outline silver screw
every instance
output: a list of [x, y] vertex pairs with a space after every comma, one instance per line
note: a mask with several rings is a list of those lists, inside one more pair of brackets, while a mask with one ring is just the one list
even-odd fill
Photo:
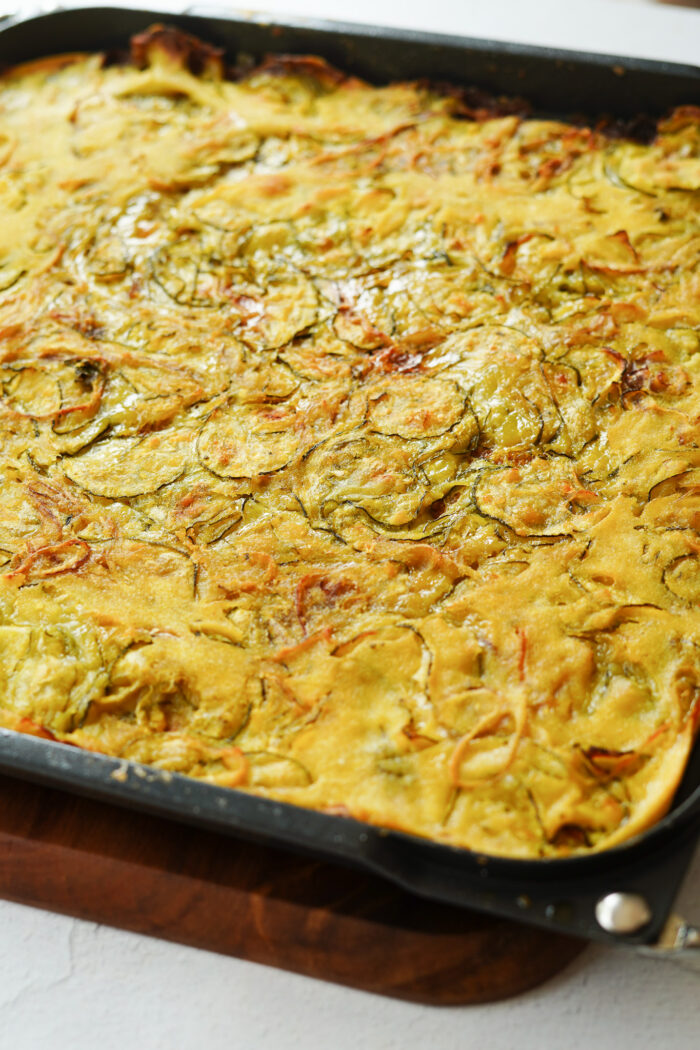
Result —
[[598, 900], [595, 909], [595, 917], [602, 929], [609, 933], [618, 935], [633, 934], [649, 924], [652, 918], [652, 912], [646, 899], [640, 895], [631, 893], [615, 892], [606, 895]]

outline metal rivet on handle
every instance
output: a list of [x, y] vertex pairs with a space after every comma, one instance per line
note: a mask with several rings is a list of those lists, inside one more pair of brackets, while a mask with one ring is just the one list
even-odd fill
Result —
[[595, 918], [602, 929], [609, 933], [619, 935], [634, 934], [650, 923], [652, 916], [652, 912], [646, 899], [640, 895], [631, 893], [615, 892], [606, 895], [598, 900], [595, 909]]

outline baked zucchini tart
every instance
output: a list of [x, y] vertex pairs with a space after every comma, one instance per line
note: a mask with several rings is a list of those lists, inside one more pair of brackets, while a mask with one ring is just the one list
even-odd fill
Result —
[[666, 812], [682, 775], [700, 717], [700, 228], [700, 110], [682, 107], [661, 121], [646, 144], [598, 127], [527, 117], [518, 105], [414, 82], [373, 87], [310, 57], [274, 57], [255, 67], [226, 70], [220, 52], [165, 27], [135, 37], [129, 61], [109, 64], [102, 55], [65, 55], [13, 68], [0, 83], [0, 725], [102, 753], [490, 854], [538, 858], [601, 850], [639, 833]]

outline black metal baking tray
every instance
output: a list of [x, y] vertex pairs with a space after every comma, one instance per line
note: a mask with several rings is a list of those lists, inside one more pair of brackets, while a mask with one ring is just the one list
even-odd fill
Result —
[[[485, 856], [342, 817], [312, 811], [10, 731], [0, 729], [0, 771], [228, 834], [310, 853], [376, 872], [418, 895], [513, 918], [602, 941], [650, 946], [658, 942], [700, 834], [700, 749], [695, 749], [670, 814], [652, 829], [624, 845], [590, 856], [543, 860], [518, 860]], [[700, 70], [694, 67], [321, 21], [258, 16], [231, 18], [213, 15], [113, 8], [59, 9], [34, 17], [10, 17], [0, 31], [0, 64], [7, 65], [65, 51], [113, 50], [126, 47], [131, 35], [164, 20], [223, 48], [232, 62], [242, 53], [260, 58], [266, 53], [312, 53], [373, 82], [423, 77], [481, 88], [494, 95], [525, 96], [539, 112], [629, 118], [641, 113], [655, 118], [675, 105], [700, 103]], [[648, 903], [651, 917], [644, 927], [629, 935], [606, 932], [595, 918], [596, 903], [612, 892], [639, 894]]]

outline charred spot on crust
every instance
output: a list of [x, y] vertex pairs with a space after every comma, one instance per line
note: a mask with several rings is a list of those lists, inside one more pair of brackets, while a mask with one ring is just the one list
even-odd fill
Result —
[[562, 825], [550, 839], [552, 844], [565, 850], [568, 849], [575, 850], [583, 848], [590, 848], [591, 842], [587, 829], [575, 824], [571, 823]]
[[110, 67], [128, 65], [131, 61], [131, 54], [128, 48], [113, 47], [103, 52], [101, 60], [101, 65], [103, 69], [110, 68]]
[[647, 114], [638, 114], [628, 118], [616, 118], [609, 116], [603, 116], [598, 123], [596, 129], [611, 140], [630, 140], [642, 144], [647, 145], [654, 141], [658, 130], [659, 120]]
[[101, 369], [96, 363], [90, 360], [84, 360], [76, 363], [76, 374], [80, 382], [87, 386], [92, 386], [96, 380], [101, 374]]
[[134, 65], [141, 69], [148, 65], [153, 49], [160, 50], [172, 60], [180, 64], [194, 75], [199, 76], [206, 73], [218, 77], [223, 76], [223, 49], [206, 43], [191, 35], [173, 26], [155, 24], [145, 31], [132, 37], [130, 43], [130, 57]]
[[423, 86], [450, 100], [452, 104], [451, 115], [456, 118], [480, 122], [493, 118], [513, 115], [526, 118], [533, 110], [528, 100], [518, 97], [497, 96], [474, 86], [462, 87], [444, 81], [419, 81], [419, 86]]

